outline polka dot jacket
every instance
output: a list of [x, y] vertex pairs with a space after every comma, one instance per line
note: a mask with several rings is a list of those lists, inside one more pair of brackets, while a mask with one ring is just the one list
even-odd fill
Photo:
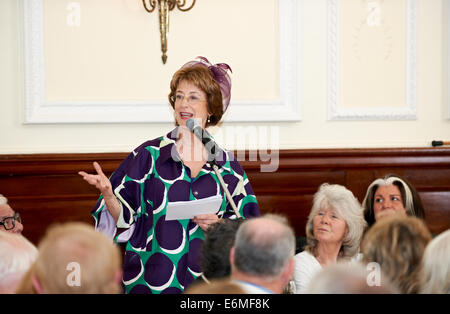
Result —
[[[113, 190], [122, 207], [121, 215], [116, 223], [112, 220], [115, 226], [112, 235], [116, 242], [126, 242], [126, 249], [123, 264], [123, 284], [125, 293], [180, 293], [201, 274], [200, 255], [205, 232], [190, 219], [165, 221], [166, 209], [169, 202], [190, 201], [218, 195], [222, 196], [222, 203], [217, 216], [222, 218], [235, 219], [235, 213], [226, 199], [225, 194], [213, 169], [206, 163], [195, 178], [191, 178], [190, 169], [181, 162], [175, 144], [177, 128], [165, 136], [143, 143], [124, 160], [110, 178]], [[220, 174], [225, 182], [242, 217], [247, 218], [260, 215], [256, 198], [245, 172], [231, 153], [220, 148], [216, 158]], [[112, 221], [101, 195], [92, 213], [97, 229], [102, 229], [108, 219]]]

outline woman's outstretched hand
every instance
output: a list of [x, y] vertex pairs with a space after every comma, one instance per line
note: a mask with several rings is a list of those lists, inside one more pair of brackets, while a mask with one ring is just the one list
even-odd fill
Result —
[[83, 171], [78, 172], [78, 174], [82, 176], [85, 181], [94, 186], [101, 192], [104, 198], [109, 198], [114, 196], [112, 189], [112, 186], [108, 178], [103, 172], [101, 166], [96, 162], [94, 162], [93, 164], [95, 171], [96, 169], [97, 174], [89, 174]]
[[83, 171], [79, 171], [78, 174], [82, 176], [85, 181], [86, 181], [91, 185], [95, 186], [101, 193], [106, 204], [106, 206], [111, 215], [115, 220], [117, 222], [121, 212], [121, 207], [119, 202], [116, 198], [113, 192], [111, 183], [108, 178], [103, 172], [101, 167], [96, 161], [93, 164], [95, 170], [97, 174], [89, 174]]

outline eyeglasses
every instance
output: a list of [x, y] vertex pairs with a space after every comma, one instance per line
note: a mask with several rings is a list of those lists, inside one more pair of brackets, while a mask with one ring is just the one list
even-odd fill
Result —
[[180, 103], [186, 98], [186, 102], [189, 104], [195, 104], [199, 103], [203, 101], [205, 101], [206, 100], [198, 97], [199, 96], [191, 95], [186, 97], [184, 96], [180, 94], [178, 94], [174, 96], [176, 97], [171, 98], [177, 103]]
[[22, 221], [19, 213], [17, 212], [11, 217], [6, 217], [1, 221], [0, 222], [0, 226], [2, 226], [6, 229], [4, 230], [10, 230], [15, 228], [15, 223], [16, 221], [20, 223], [22, 223]]

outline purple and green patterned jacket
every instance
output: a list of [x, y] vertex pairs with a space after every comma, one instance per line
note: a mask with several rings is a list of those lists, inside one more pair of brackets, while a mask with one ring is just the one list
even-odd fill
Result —
[[[118, 243], [126, 243], [126, 250], [123, 263], [123, 282], [125, 293], [180, 293], [201, 274], [200, 255], [204, 234], [203, 230], [190, 219], [165, 221], [166, 210], [168, 202], [189, 201], [220, 195], [223, 200], [217, 216], [234, 220], [235, 216], [215, 173], [207, 162], [195, 178], [191, 178], [190, 169], [182, 163], [176, 151], [175, 144], [177, 128], [165, 136], [146, 142], [135, 149], [120, 165], [110, 178], [114, 193], [121, 204], [122, 210], [117, 224], [109, 213], [101, 195], [92, 213], [96, 228], [111, 237]], [[232, 154], [220, 149], [217, 160], [219, 171], [227, 186], [242, 217], [248, 218], [260, 215], [256, 198], [245, 172]]]

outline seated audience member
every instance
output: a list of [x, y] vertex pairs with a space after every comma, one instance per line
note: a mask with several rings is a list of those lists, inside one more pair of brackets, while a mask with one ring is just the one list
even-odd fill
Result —
[[267, 214], [261, 217], [249, 219], [243, 222], [239, 228], [235, 239], [235, 243], [230, 252], [231, 272], [231, 279], [242, 287], [248, 294], [262, 294], [273, 293], [280, 294], [289, 282], [293, 272], [294, 264], [293, 257], [295, 253], [295, 238], [293, 230], [289, 225], [287, 219], [281, 216], [272, 214]]
[[431, 241], [427, 246], [424, 253], [422, 261], [422, 272], [421, 276], [422, 282], [422, 293], [445, 294], [450, 294], [450, 228], [448, 230], [440, 234], [433, 239]]
[[0, 294], [7, 294], [14, 293], [20, 281], [35, 260], [38, 253], [37, 249], [33, 244], [20, 234], [16, 234], [7, 232], [0, 232]]
[[234, 220], [228, 219], [221, 219], [216, 223], [212, 224], [205, 233], [205, 237], [202, 248], [201, 263], [203, 271], [199, 281], [204, 281], [208, 283], [211, 279], [223, 278], [229, 276], [231, 272], [230, 257], [229, 259], [230, 250], [234, 243], [236, 233], [243, 220], [244, 219], [238, 219]]
[[121, 293], [120, 283], [121, 277], [121, 260], [119, 248], [107, 238], [88, 224], [76, 222], [52, 226], [38, 246], [38, 257], [25, 276], [17, 289], [17, 293], [42, 293], [57, 294], [88, 293], [92, 294], [113, 293]]
[[235, 282], [231, 281], [230, 278], [222, 278], [218, 279], [212, 279], [209, 283], [203, 282], [197, 283], [194, 285], [192, 285], [185, 290], [184, 294], [228, 294], [226, 295], [233, 294], [247, 294], [244, 290], [240, 285]]
[[[352, 263], [337, 263], [324, 268], [315, 275], [309, 284], [306, 292], [310, 294], [395, 294], [399, 291], [388, 281], [380, 282], [376, 282], [376, 278], [380, 274], [371, 274], [360, 262], [356, 262]], [[372, 280], [371, 276], [375, 277], [375, 280]], [[377, 271], [376, 269], [371, 271]]]
[[304, 293], [312, 277], [325, 266], [335, 263], [340, 260], [350, 261], [360, 258], [359, 251], [359, 247], [366, 224], [363, 215], [362, 207], [351, 191], [340, 185], [324, 183], [320, 187], [314, 196], [313, 205], [306, 226], [306, 230], [307, 244], [304, 251], [295, 255], [295, 268], [294, 275], [295, 289], [297, 294]]
[[14, 211], [8, 203], [7, 198], [0, 194], [0, 231], [5, 230], [9, 232], [15, 233], [19, 233], [19, 234], [23, 231], [23, 227], [19, 213]]
[[364, 199], [362, 205], [364, 209], [364, 216], [369, 226], [371, 226], [382, 217], [395, 213], [405, 216], [413, 216], [424, 219], [424, 209], [419, 195], [415, 188], [406, 180], [394, 174], [390, 174], [382, 178], [377, 179], [370, 184], [368, 188]]
[[422, 219], [415, 217], [405, 217], [397, 215], [392, 215], [376, 222], [367, 232], [361, 244], [361, 251], [363, 255], [363, 263], [378, 263], [385, 279], [390, 280], [394, 285], [398, 287], [401, 293], [418, 293], [421, 289], [420, 277], [421, 271], [421, 262], [424, 251], [428, 243], [431, 239], [431, 235]]

